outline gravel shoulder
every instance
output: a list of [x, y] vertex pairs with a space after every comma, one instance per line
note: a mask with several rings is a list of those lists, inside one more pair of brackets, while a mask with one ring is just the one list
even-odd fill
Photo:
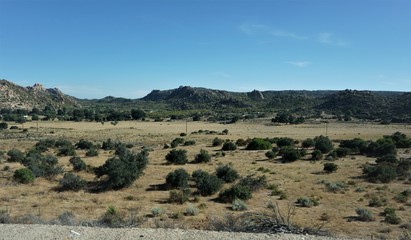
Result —
[[[218, 240], [228, 239], [245, 240], [275, 239], [288, 240], [308, 240], [312, 239], [327, 240], [337, 239], [335, 238], [304, 235], [282, 234], [265, 234], [261, 233], [257, 234], [252, 233], [224, 232], [175, 229], [161, 229], [139, 228], [118, 228], [120, 229], [88, 227], [51, 225], [35, 225], [13, 224], [0, 224], [0, 240], [11, 240], [50, 239], [117, 239], [125, 240], [130, 239], [151, 239], [155, 240], [162, 239], [173, 240], [182, 239], [209, 240], [213, 239]], [[350, 239], [348, 238], [337, 238], [340, 239]]]

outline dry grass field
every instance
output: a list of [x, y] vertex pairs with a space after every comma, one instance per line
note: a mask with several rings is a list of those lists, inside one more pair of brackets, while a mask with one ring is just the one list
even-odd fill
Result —
[[[184, 139], [197, 141], [195, 145], [177, 147], [187, 150], [190, 162], [202, 148], [215, 155], [222, 147], [212, 147], [211, 142], [216, 137], [233, 140], [260, 137], [289, 137], [300, 140], [326, 134], [325, 124], [315, 122], [298, 125], [273, 126], [266, 120], [258, 120], [226, 125], [216, 123], [179, 121], [171, 122], [140, 122], [134, 121], [120, 122], [115, 126], [109, 123], [81, 122], [27, 122], [23, 127], [29, 129], [26, 133], [16, 130], [6, 130], [0, 133], [0, 150], [6, 152], [14, 147], [27, 152], [39, 139], [50, 138], [58, 139], [63, 138], [75, 142], [83, 138], [99, 144], [109, 138], [114, 140], [133, 144], [133, 151], [140, 151], [143, 146], [150, 148], [149, 163], [144, 174], [131, 187], [121, 190], [98, 193], [65, 191], [61, 192], [55, 190], [61, 175], [52, 181], [40, 178], [27, 185], [14, 183], [11, 177], [15, 170], [22, 167], [19, 163], [10, 163], [4, 159], [0, 161], [0, 211], [7, 211], [13, 216], [21, 216], [27, 214], [38, 215], [44, 219], [52, 219], [66, 211], [73, 212], [79, 220], [96, 219], [104, 213], [108, 206], [114, 206], [125, 214], [135, 213], [141, 216], [147, 216], [147, 221], [142, 225], [153, 227], [156, 222], [169, 221], [168, 215], [179, 212], [184, 213], [188, 205], [203, 206], [197, 216], [184, 216], [177, 220], [172, 220], [180, 226], [201, 229], [210, 217], [220, 217], [227, 213], [238, 214], [230, 209], [231, 204], [218, 203], [214, 199], [218, 196], [202, 197], [196, 202], [190, 202], [182, 205], [167, 203], [169, 191], [153, 190], [153, 186], [165, 183], [165, 177], [169, 172], [179, 168], [185, 168], [190, 174], [198, 168], [213, 173], [218, 163], [231, 163], [241, 176], [253, 174], [259, 176], [266, 175], [269, 184], [276, 184], [287, 194], [287, 199], [279, 200], [279, 196], [271, 196], [271, 190], [261, 190], [253, 193], [253, 198], [247, 201], [248, 211], [255, 212], [267, 211], [268, 201], [277, 202], [283, 211], [299, 197], [314, 197], [319, 199], [319, 205], [309, 208], [297, 207], [293, 219], [295, 224], [302, 226], [314, 226], [324, 224], [324, 228], [337, 235], [366, 238], [371, 236], [391, 239], [400, 236], [404, 230], [397, 225], [391, 225], [382, 221], [384, 217], [379, 215], [387, 207], [397, 208], [397, 215], [402, 219], [402, 223], [411, 227], [411, 202], [399, 203], [393, 199], [399, 193], [411, 187], [403, 181], [395, 181], [388, 184], [369, 183], [362, 177], [362, 165], [376, 160], [362, 156], [349, 156], [333, 161], [340, 167], [335, 173], [327, 174], [322, 173], [324, 160], [313, 162], [303, 159], [292, 163], [284, 163], [274, 160], [268, 160], [264, 151], [246, 151], [242, 147], [223, 156], [213, 157], [209, 164], [166, 165], [165, 156], [170, 150], [162, 147], [188, 130], [188, 134]], [[368, 140], [375, 140], [383, 136], [399, 131], [411, 137], [411, 126], [394, 124], [388, 125], [330, 122], [327, 131], [329, 137], [334, 141], [358, 137]], [[99, 157], [85, 157], [85, 150], [76, 152], [89, 166], [101, 166], [114, 153], [107, 151], [99, 150]], [[355, 220], [357, 207], [363, 207], [372, 211], [376, 219], [371, 222], [363, 222]], [[345, 191], [338, 193], [326, 192], [323, 182], [334, 182], [343, 181], [349, 186]], [[385, 197], [388, 201], [386, 206], [376, 207], [368, 207], [369, 199], [372, 194]], [[189, 134], [194, 131], [211, 130], [219, 132], [228, 128], [228, 135]], [[59, 157], [59, 163], [67, 172], [72, 170], [68, 157]], [[164, 212], [162, 216], [156, 218], [148, 217], [153, 207], [163, 208]], [[96, 175], [82, 171], [78, 174], [86, 180], [94, 180]], [[409, 151], [401, 150], [400, 157], [410, 157]], [[7, 165], [10, 169], [4, 170]]]

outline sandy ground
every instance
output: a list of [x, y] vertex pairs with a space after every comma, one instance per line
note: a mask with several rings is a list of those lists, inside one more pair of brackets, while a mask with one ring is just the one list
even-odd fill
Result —
[[172, 240], [176, 239], [217, 240], [229, 239], [244, 240], [270, 239], [293, 240], [302, 240], [317, 239], [321, 240], [334, 239], [334, 238], [305, 235], [281, 234], [277, 234], [273, 235], [269, 234], [238, 233], [230, 232], [218, 232], [193, 230], [171, 229], [128, 228], [116, 229], [65, 226], [49, 225], [25, 225], [3, 224], [0, 227], [0, 240], [15, 240], [22, 239], [26, 240], [33, 239], [114, 239], [120, 239], [124, 240], [129, 239], [167, 239]]

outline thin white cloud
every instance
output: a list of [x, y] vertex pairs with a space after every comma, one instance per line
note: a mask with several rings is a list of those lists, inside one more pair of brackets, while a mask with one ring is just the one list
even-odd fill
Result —
[[279, 30], [265, 25], [255, 24], [243, 24], [239, 26], [239, 30], [243, 33], [249, 35], [268, 35], [276, 37], [292, 38], [293, 39], [299, 40], [303, 40], [307, 39], [307, 37], [298, 35], [298, 34], [291, 32]]
[[337, 37], [334, 33], [330, 32], [323, 32], [319, 34], [318, 33], [317, 39], [320, 43], [337, 46], [347, 46], [348, 44], [349, 43]]
[[301, 67], [306, 67], [310, 65], [311, 63], [312, 62], [304, 61], [288, 61], [284, 63], [290, 64], [294, 66]]

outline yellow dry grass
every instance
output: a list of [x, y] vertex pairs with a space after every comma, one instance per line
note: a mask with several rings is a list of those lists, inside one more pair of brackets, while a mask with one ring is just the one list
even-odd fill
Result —
[[[109, 191], [97, 194], [82, 191], [76, 192], [59, 192], [55, 190], [59, 178], [53, 181], [40, 178], [30, 185], [15, 184], [9, 178], [15, 170], [22, 167], [17, 163], [9, 163], [3, 160], [0, 165], [0, 210], [8, 210], [12, 216], [20, 216], [26, 214], [40, 215], [43, 219], [51, 219], [66, 211], [71, 211], [80, 219], [96, 219], [104, 213], [108, 206], [115, 206], [122, 211], [128, 213], [137, 209], [140, 215], [148, 215], [153, 207], [161, 207], [165, 212], [164, 218], [169, 213], [184, 212], [189, 204], [197, 206], [203, 202], [208, 207], [201, 210], [198, 216], [184, 217], [183, 224], [189, 227], [201, 227], [206, 218], [220, 216], [231, 212], [229, 204], [221, 204], [212, 200], [217, 196], [201, 197], [199, 202], [180, 205], [166, 203], [169, 191], [149, 190], [153, 185], [165, 183], [165, 175], [178, 168], [184, 168], [190, 173], [197, 169], [213, 172], [218, 163], [231, 163], [242, 176], [253, 174], [266, 176], [269, 183], [278, 184], [280, 189], [287, 192], [287, 200], [279, 200], [277, 196], [270, 196], [270, 190], [262, 190], [253, 194], [253, 198], [247, 202], [250, 212], [266, 211], [268, 201], [278, 202], [285, 211], [287, 204], [293, 204], [298, 197], [309, 196], [318, 197], [321, 205], [310, 208], [296, 208], [294, 223], [304, 226], [314, 226], [322, 223], [320, 216], [326, 212], [330, 219], [324, 226], [335, 234], [362, 237], [383, 235], [389, 238], [398, 237], [402, 230], [396, 225], [392, 225], [382, 222], [383, 217], [379, 216], [385, 207], [374, 208], [368, 207], [368, 200], [366, 194], [375, 193], [387, 198], [389, 207], [400, 209], [397, 213], [405, 223], [411, 220], [411, 205], [397, 203], [393, 198], [395, 194], [411, 187], [400, 182], [389, 183], [385, 189], [382, 184], [369, 183], [358, 177], [362, 174], [361, 166], [365, 163], [375, 160], [361, 156], [343, 158], [335, 161], [339, 168], [336, 173], [328, 174], [321, 173], [324, 161], [313, 163], [309, 161], [301, 161], [285, 164], [265, 159], [265, 151], [247, 151], [240, 149], [229, 153], [224, 157], [213, 158], [211, 163], [206, 164], [166, 165], [164, 157], [170, 149], [162, 149], [164, 145], [188, 130], [187, 139], [196, 141], [195, 146], [179, 147], [187, 150], [189, 159], [193, 160], [200, 149], [205, 149], [214, 155], [220, 147], [211, 147], [211, 141], [216, 137], [235, 140], [257, 137], [289, 137], [300, 140], [326, 134], [325, 124], [314, 122], [308, 124], [275, 126], [271, 125], [268, 120], [258, 120], [226, 125], [204, 122], [138, 122], [134, 121], [120, 122], [115, 126], [108, 123], [104, 124], [92, 122], [39, 122], [29, 122], [24, 124], [24, 128], [29, 128], [28, 133], [9, 134], [1, 133], [0, 150], [5, 151], [16, 148], [26, 151], [34, 145], [37, 139], [47, 137], [68, 139], [73, 142], [84, 139], [100, 143], [108, 138], [134, 144], [133, 151], [139, 151], [143, 145], [154, 150], [149, 155], [150, 161], [144, 175], [130, 187], [119, 191]], [[385, 125], [330, 122], [328, 126], [328, 136], [333, 140], [359, 138], [374, 140], [399, 131], [411, 136], [411, 127], [404, 125]], [[85, 157], [85, 151], [76, 152], [89, 166], [101, 166], [113, 153], [100, 150], [98, 157]], [[365, 207], [372, 210], [377, 220], [373, 222], [351, 221], [357, 207]], [[343, 181], [352, 183], [344, 193], [327, 193], [320, 181], [336, 182]], [[190, 134], [190, 132], [201, 130], [212, 130], [220, 132], [225, 129], [229, 130], [229, 135], [216, 135]], [[59, 162], [67, 172], [72, 170], [67, 157], [60, 157]], [[95, 175], [80, 171], [80, 176], [88, 180], [95, 180]], [[355, 192], [356, 188], [364, 188], [365, 192]], [[1, 171], [5, 166], [9, 166], [11, 170]], [[5, 136], [14, 136], [7, 140]]]

